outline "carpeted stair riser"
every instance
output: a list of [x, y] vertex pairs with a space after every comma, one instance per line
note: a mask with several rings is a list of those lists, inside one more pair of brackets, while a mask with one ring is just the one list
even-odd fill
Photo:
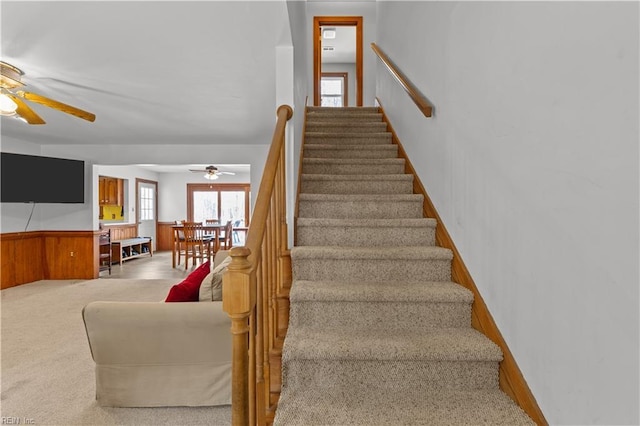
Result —
[[473, 294], [458, 284], [450, 282], [430, 282], [426, 281], [406, 282], [399, 281], [390, 286], [387, 282], [355, 281], [344, 282], [338, 281], [318, 281], [296, 280], [293, 284], [290, 295], [291, 306], [289, 324], [294, 328], [342, 330], [357, 332], [371, 329], [412, 331], [418, 333], [434, 327], [469, 327]]
[[405, 167], [405, 163], [404, 159], [395, 158], [383, 159], [337, 159], [315, 158], [304, 158], [302, 165], [303, 173], [308, 174], [367, 174], [373, 171], [382, 174], [399, 174], [404, 173]]
[[346, 116], [331, 114], [326, 114], [308, 114], [306, 123], [315, 123], [330, 122], [339, 123], [347, 125], [351, 123], [356, 123], [383, 122], [383, 115], [380, 113], [365, 113]]
[[338, 247], [294, 247], [291, 252], [293, 267], [293, 279], [297, 280], [384, 281], [388, 280], [390, 285], [395, 281], [450, 281], [451, 275], [451, 263], [452, 255], [449, 250], [437, 247], [365, 248], [352, 247], [348, 248]]
[[296, 280], [290, 292], [290, 301], [294, 303], [314, 301], [324, 302], [329, 301], [365, 301], [378, 302], [441, 303], [461, 303], [469, 305], [474, 301], [473, 293], [459, 284], [445, 281], [394, 281], [392, 285], [384, 281], [352, 281], [344, 282], [337, 280], [309, 281], [303, 280]]
[[356, 219], [388, 219], [421, 218], [423, 214], [423, 206], [424, 198], [421, 194], [399, 195], [354, 195], [332, 194], [299, 194], [299, 217], [314, 218], [324, 218], [329, 217], [339, 219], [345, 218]]
[[366, 107], [331, 107], [309, 106], [305, 108], [307, 112], [307, 117], [321, 115], [338, 115], [343, 117], [346, 116], [374, 113], [379, 113], [379, 108], [374, 106]]
[[335, 158], [358, 159], [396, 158], [397, 158], [398, 146], [393, 144], [373, 144], [367, 145], [365, 150], [362, 145], [315, 144], [305, 144], [304, 151], [305, 158]]
[[385, 194], [393, 193], [398, 194], [412, 194], [413, 190], [413, 176], [408, 174], [378, 175], [326, 175], [304, 174], [301, 177], [301, 191], [310, 194]]
[[381, 121], [376, 121], [346, 122], [342, 121], [316, 120], [314, 121], [307, 121], [305, 129], [306, 132], [320, 132], [343, 133], [378, 133], [387, 131], [387, 124]]
[[[313, 386], [340, 386], [348, 383], [365, 385], [364, 389], [371, 386], [382, 386], [389, 390], [404, 388], [408, 381], [416, 391], [435, 388], [455, 389], [466, 384], [468, 389], [493, 389], [498, 387], [498, 362], [502, 360], [502, 354], [497, 346], [480, 333], [470, 328], [428, 328], [420, 332], [402, 329], [394, 330], [376, 329], [374, 323], [368, 330], [358, 330], [358, 342], [354, 345], [352, 332], [331, 329], [321, 330], [298, 327], [286, 337], [283, 355], [285, 386], [307, 383]], [[317, 363], [320, 373], [313, 367], [308, 363]], [[297, 374], [287, 374], [288, 369], [295, 370]], [[348, 381], [340, 383], [345, 376]]]
[[350, 301], [344, 302], [329, 301], [325, 302], [308, 301], [295, 303], [290, 309], [290, 324], [311, 329], [315, 327], [326, 327], [336, 330], [340, 329], [354, 331], [371, 329], [373, 323], [377, 328], [386, 330], [395, 329], [410, 330], [416, 332], [428, 327], [468, 327], [470, 321], [471, 305], [463, 303], [447, 303], [373, 302], [368, 301], [354, 302]]
[[[311, 386], [319, 389], [337, 386], [351, 386], [353, 391], [361, 392], [377, 390], [387, 392], [403, 391], [422, 392], [435, 389], [464, 390], [498, 389], [498, 361], [455, 361], [425, 360], [417, 361], [395, 360], [317, 360], [295, 359], [287, 361], [286, 368], [304, 372], [304, 374], [291, 375], [283, 373], [294, 379], [286, 381], [286, 386], [292, 386], [292, 390], [307, 386]], [[332, 381], [327, 381], [327, 377], [331, 377]]]
[[338, 386], [327, 389], [319, 389], [309, 386], [295, 390], [296, 399], [280, 399], [275, 424], [291, 426], [324, 426], [329, 425], [352, 426], [402, 426], [443, 425], [472, 426], [485, 425], [528, 426], [535, 425], [507, 395], [498, 390], [452, 390], [440, 389], [421, 392], [391, 392], [380, 390], [369, 392], [354, 392], [350, 386]]
[[391, 144], [392, 140], [392, 137], [390, 133], [315, 133], [307, 131], [305, 134], [305, 144], [325, 144], [330, 145], [334, 144], [341, 145], [378, 145]]
[[387, 246], [399, 243], [409, 246], [426, 246], [435, 245], [435, 233], [436, 221], [431, 219], [327, 219], [297, 218], [297, 236], [296, 245], [303, 246]]

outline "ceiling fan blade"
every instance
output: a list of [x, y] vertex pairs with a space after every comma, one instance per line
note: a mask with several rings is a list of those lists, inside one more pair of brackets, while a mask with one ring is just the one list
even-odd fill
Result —
[[37, 125], [41, 124], [45, 124], [45, 121], [38, 115], [23, 101], [18, 97], [10, 93], [6, 93], [18, 106], [16, 113], [27, 121], [27, 123]]
[[235, 175], [235, 173], [233, 172], [217, 172], [217, 174], [233, 175]]
[[95, 121], [96, 116], [93, 114], [88, 112], [66, 104], [47, 98], [43, 96], [28, 92], [20, 91], [16, 92], [16, 94], [21, 97], [28, 100], [35, 102], [48, 107], [54, 108], [66, 113], [91, 122]]

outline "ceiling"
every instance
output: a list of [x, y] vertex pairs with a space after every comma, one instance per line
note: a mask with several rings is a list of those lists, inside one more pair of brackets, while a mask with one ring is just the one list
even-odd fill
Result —
[[48, 123], [43, 125], [29, 125], [11, 117], [1, 117], [2, 136], [42, 145], [51, 144], [106, 144], [110, 145], [145, 144], [269, 144], [275, 118], [275, 49], [283, 25], [288, 25], [283, 2], [183, 2], [149, 1], [61, 2], [1, 1], [1, 59], [22, 69], [27, 90], [93, 113], [97, 119], [92, 123], [34, 103], [27, 104]]

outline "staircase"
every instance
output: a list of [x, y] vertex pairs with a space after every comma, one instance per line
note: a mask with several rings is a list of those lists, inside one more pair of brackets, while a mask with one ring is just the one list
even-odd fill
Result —
[[328, 108], [308, 107], [297, 228], [297, 245], [292, 249], [293, 281], [290, 297], [290, 321], [282, 356], [282, 388], [274, 425], [404, 425], [437, 424], [464, 425], [493, 424], [510, 425], [533, 424], [530, 418], [498, 388], [498, 366], [503, 356], [498, 346], [469, 326], [473, 293], [451, 281], [451, 251], [435, 245], [435, 219], [423, 218], [423, 195], [413, 194], [413, 176], [404, 174], [404, 160], [397, 158], [397, 149], [377, 108]]

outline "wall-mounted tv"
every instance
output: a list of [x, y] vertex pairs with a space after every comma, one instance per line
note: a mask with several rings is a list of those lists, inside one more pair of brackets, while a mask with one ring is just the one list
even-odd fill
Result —
[[0, 201], [8, 203], [84, 203], [84, 188], [85, 172], [84, 161], [29, 155], [2, 152], [0, 159]]

